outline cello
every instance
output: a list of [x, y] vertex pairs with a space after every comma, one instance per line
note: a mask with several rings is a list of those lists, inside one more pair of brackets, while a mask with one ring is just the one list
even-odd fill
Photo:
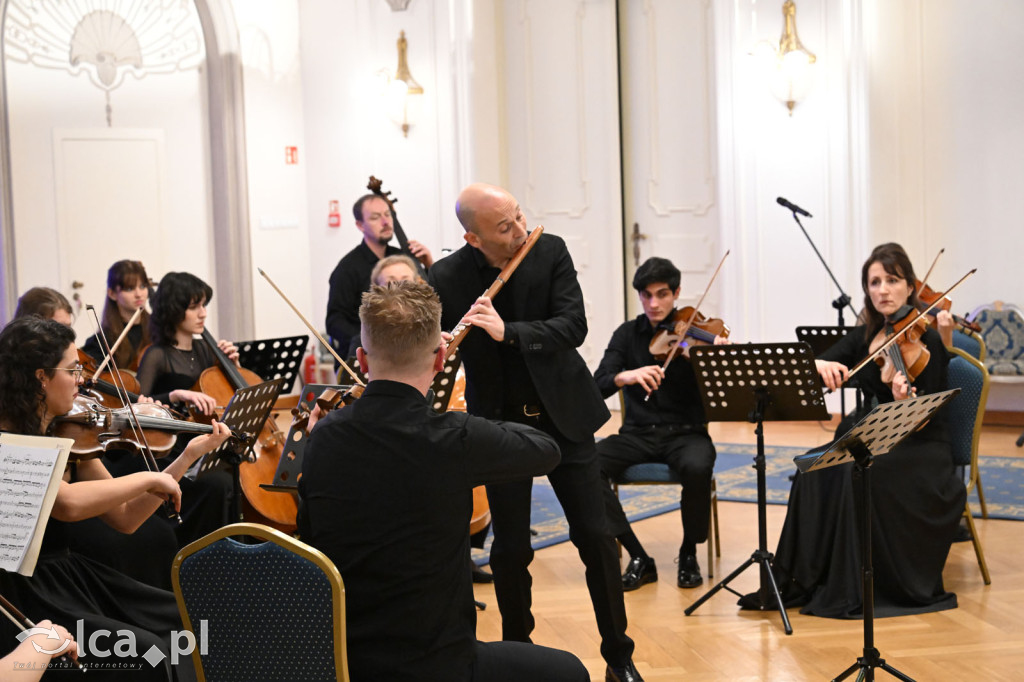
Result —
[[[244, 498], [251, 509], [245, 509], [245, 516], [259, 515], [260, 521], [287, 532], [292, 532], [296, 527], [297, 504], [294, 496], [263, 489], [260, 484], [272, 482], [284, 447], [284, 434], [279, 431], [272, 415], [264, 424], [252, 447], [252, 455], [249, 460], [243, 460], [239, 468], [239, 477]], [[219, 405], [226, 405], [237, 390], [264, 382], [262, 378], [252, 371], [236, 366], [218, 346], [209, 329], [204, 329], [202, 337], [217, 358], [217, 365], [204, 370], [193, 389], [213, 397]]]

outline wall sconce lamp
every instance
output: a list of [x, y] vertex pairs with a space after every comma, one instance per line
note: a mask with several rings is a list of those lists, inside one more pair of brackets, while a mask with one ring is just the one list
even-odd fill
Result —
[[782, 7], [784, 26], [777, 49], [765, 40], [759, 44], [755, 52], [770, 57], [771, 68], [769, 77], [771, 90], [774, 96], [786, 105], [791, 117], [796, 103], [804, 99], [813, 85], [813, 73], [810, 67], [816, 62], [816, 56], [802, 45], [797, 34], [795, 17], [796, 7], [793, 0], [786, 0]]
[[408, 137], [409, 130], [415, 122], [419, 107], [419, 97], [415, 97], [423, 94], [423, 89], [411, 75], [407, 60], [407, 41], [403, 30], [397, 42], [398, 54], [398, 64], [394, 76], [390, 81], [388, 87], [388, 108], [391, 118], [401, 127], [404, 137]]

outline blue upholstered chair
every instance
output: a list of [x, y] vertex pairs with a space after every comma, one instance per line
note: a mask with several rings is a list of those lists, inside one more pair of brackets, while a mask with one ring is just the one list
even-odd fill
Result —
[[[655, 462], [650, 462], [628, 466], [618, 479], [610, 479], [616, 494], [620, 485], [681, 484], [680, 480], [667, 464]], [[719, 526], [717, 508], [717, 492], [715, 479], [712, 475], [711, 484], [711, 513], [707, 545], [708, 551], [707, 571], [709, 579], [713, 577], [713, 555], [720, 557]]]
[[948, 388], [958, 388], [962, 391], [951, 402], [947, 408], [950, 427], [950, 435], [954, 464], [969, 468], [970, 474], [967, 486], [968, 497], [963, 515], [969, 527], [975, 551], [985, 584], [992, 584], [981, 543], [976, 530], [969, 501], [971, 491], [977, 489], [983, 517], [988, 518], [978, 466], [978, 446], [989, 387], [989, 376], [983, 364], [960, 349], [955, 348], [950, 351], [951, 357], [948, 369]]
[[[1019, 388], [1024, 388], [1024, 312], [1017, 306], [999, 301], [976, 308], [968, 318], [979, 325], [986, 349], [986, 356], [983, 361], [992, 382], [1000, 384], [1011, 384]], [[1015, 443], [1019, 448], [1024, 444], [1024, 432]]]
[[[204, 620], [208, 635], [205, 653], [198, 645], [192, 655], [199, 681], [272, 681], [348, 681], [344, 608], [344, 589], [341, 576], [331, 561], [321, 552], [278, 531], [258, 524], [240, 523], [226, 526], [181, 549], [172, 564], [172, 582], [184, 624], [199, 639], [200, 625]], [[233, 537], [248, 536], [262, 540], [259, 544], [244, 544]]]
[[954, 329], [953, 334], [953, 347], [962, 350], [979, 361], [984, 362], [986, 358], [986, 349], [984, 341], [980, 334], [968, 329]]

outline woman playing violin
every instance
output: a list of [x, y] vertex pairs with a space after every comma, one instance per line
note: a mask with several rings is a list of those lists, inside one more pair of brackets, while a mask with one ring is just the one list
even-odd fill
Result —
[[[45, 533], [41, 555], [32, 578], [0, 571], [0, 591], [32, 619], [50, 617], [61, 623], [73, 623], [82, 618], [86, 632], [129, 630], [135, 635], [137, 655], [145, 654], [153, 644], [167, 654], [170, 631], [182, 629], [173, 594], [140, 583], [67, 549], [73, 522], [96, 517], [122, 533], [133, 533], [166, 499], [180, 509], [181, 495], [178, 480], [197, 459], [226, 440], [229, 431], [218, 423], [212, 434], [195, 438], [181, 455], [162, 472], [142, 472], [113, 479], [99, 459], [85, 460], [69, 465], [59, 489]], [[28, 435], [47, 435], [56, 417], [70, 411], [82, 378], [72, 329], [55, 321], [29, 316], [14, 320], [0, 332], [0, 429]], [[136, 674], [162, 680], [171, 678], [170, 665], [152, 666], [142, 660]], [[14, 643], [12, 627], [4, 620], [0, 639]]]
[[[943, 590], [942, 570], [963, 509], [965, 494], [964, 484], [954, 470], [946, 421], [942, 410], [924, 426], [872, 465], [873, 542], [875, 606], [877, 615], [884, 616], [955, 608], [956, 596]], [[856, 523], [853, 496], [852, 465], [844, 465], [795, 478], [788, 509], [773, 567], [786, 605], [801, 605], [803, 613], [831, 617], [858, 617], [862, 608]], [[915, 304], [913, 266], [899, 244], [885, 244], [876, 248], [862, 267], [862, 285], [865, 295], [866, 324], [856, 327], [815, 361], [824, 384], [833, 389], [848, 377], [850, 367], [868, 355], [870, 347], [881, 345], [888, 317], [901, 313], [904, 306]], [[902, 348], [903, 358], [924, 349], [929, 358], [918, 376], [909, 378], [900, 370], [893, 371], [889, 384], [882, 379], [887, 370], [872, 361], [855, 376], [868, 397], [882, 403], [945, 390], [948, 356], [938, 333], [930, 328], [922, 332], [918, 346]], [[844, 422], [837, 433], [844, 433], [852, 423]]]
[[[142, 352], [150, 343], [149, 324], [149, 313], [145, 310], [150, 294], [149, 278], [142, 263], [134, 260], [122, 260], [113, 264], [108, 270], [107, 283], [107, 296], [101, 318], [101, 325], [108, 343], [113, 345], [137, 310], [142, 309], [142, 314], [113, 355], [119, 369], [133, 370], [137, 368]], [[83, 350], [98, 362], [102, 361], [104, 354], [97, 335], [93, 335], [84, 343]]]

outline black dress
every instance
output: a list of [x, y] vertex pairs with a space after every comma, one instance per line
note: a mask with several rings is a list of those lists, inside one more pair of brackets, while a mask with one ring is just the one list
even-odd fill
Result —
[[[160, 680], [195, 678], [190, 656], [180, 656], [177, 665], [169, 665], [171, 632], [183, 630], [174, 595], [170, 592], [138, 582], [68, 548], [70, 536], [76, 525], [50, 519], [47, 525], [38, 562], [32, 578], [0, 570], [0, 592], [27, 617], [35, 622], [48, 619], [65, 627], [83, 645], [80, 635], [84, 634], [85, 655], [80, 658], [84, 664], [98, 666], [88, 672], [88, 680], [109, 679], [122, 682], [127, 679]], [[5, 618], [0, 618], [0, 654], [12, 650], [17, 643], [15, 636], [19, 630]], [[117, 645], [128, 637], [123, 631], [129, 631], [135, 643], [133, 657], [121, 656], [118, 652], [127, 648]], [[154, 645], [165, 657], [154, 666], [144, 657]], [[68, 671], [56, 670], [47, 673], [43, 679], [67, 679]], [[97, 636], [98, 630], [105, 630], [110, 634]], [[89, 640], [95, 635], [95, 645]]]
[[[966, 490], [953, 465], [944, 409], [929, 422], [887, 454], [874, 459], [871, 470], [872, 536], [875, 615], [881, 617], [937, 611], [957, 607], [956, 596], [943, 589], [942, 571], [964, 507]], [[793, 484], [786, 518], [772, 565], [786, 606], [801, 606], [801, 613], [834, 618], [860, 618], [863, 613], [857, 511], [855, 506], [853, 465], [849, 464], [797, 476]], [[931, 329], [923, 337], [932, 358], [913, 384], [919, 396], [946, 390], [948, 356], [938, 334]], [[840, 362], [851, 368], [868, 354], [864, 327], [857, 327], [819, 358]], [[881, 403], [893, 401], [892, 389], [881, 381], [880, 368], [873, 362], [856, 375], [867, 394]], [[843, 432], [856, 421], [847, 420], [841, 428]]]

